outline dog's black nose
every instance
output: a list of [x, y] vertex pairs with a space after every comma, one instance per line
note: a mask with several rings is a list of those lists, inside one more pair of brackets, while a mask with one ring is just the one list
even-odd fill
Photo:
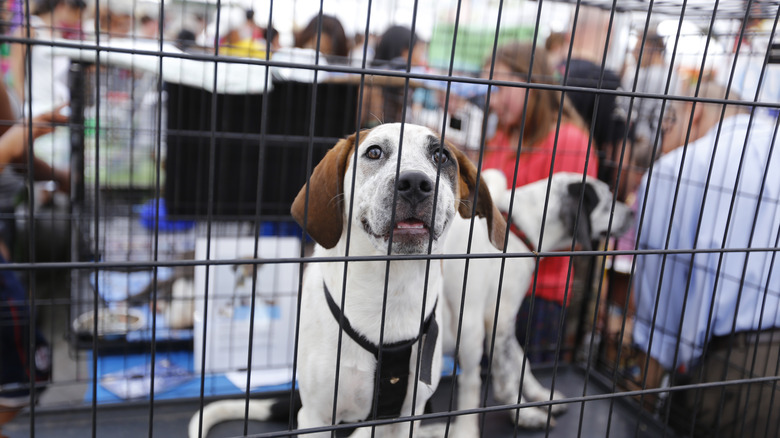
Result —
[[427, 175], [419, 171], [407, 171], [400, 174], [397, 186], [398, 194], [407, 201], [414, 204], [420, 203], [432, 195], [434, 187], [433, 183]]

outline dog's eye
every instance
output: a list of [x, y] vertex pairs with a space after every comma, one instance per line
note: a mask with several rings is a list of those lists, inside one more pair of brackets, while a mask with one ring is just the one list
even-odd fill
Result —
[[365, 152], [365, 156], [370, 159], [375, 160], [381, 158], [383, 153], [382, 149], [378, 146], [369, 146]]
[[444, 149], [438, 149], [434, 151], [433, 152], [431, 157], [434, 162], [435, 163], [442, 164], [446, 163], [449, 159], [449, 157], [447, 153], [446, 153]]

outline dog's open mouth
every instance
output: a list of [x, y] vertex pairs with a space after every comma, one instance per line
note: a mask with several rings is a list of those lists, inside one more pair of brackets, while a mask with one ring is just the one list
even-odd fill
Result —
[[396, 224], [393, 231], [394, 235], [411, 235], [428, 234], [428, 226], [421, 220], [412, 218], [399, 221]]
[[420, 219], [412, 217], [398, 220], [392, 228], [380, 233], [375, 232], [365, 218], [361, 219], [362, 224], [366, 232], [378, 239], [386, 241], [389, 240], [391, 233], [394, 241], [400, 241], [415, 240], [428, 237], [430, 230], [429, 225], [424, 221]]

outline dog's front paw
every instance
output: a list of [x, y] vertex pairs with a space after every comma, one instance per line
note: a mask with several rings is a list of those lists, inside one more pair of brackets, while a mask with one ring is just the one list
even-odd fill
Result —
[[[446, 423], [437, 422], [435, 423], [427, 423], [420, 426], [417, 430], [416, 437], [421, 438], [444, 438], [446, 431]], [[452, 430], [450, 427], [450, 434]]]
[[[551, 411], [553, 415], [560, 415], [566, 412], [568, 408], [568, 403], [557, 403], [551, 405]], [[553, 395], [553, 400], [559, 401], [565, 399], [566, 397], [564, 394], [556, 390]]]
[[[548, 418], [547, 409], [542, 409], [535, 407], [529, 407], [525, 408], [522, 408], [517, 411], [517, 425], [522, 428], [531, 429], [542, 429], [547, 427]], [[550, 417], [549, 422], [550, 427], [554, 427], [556, 423], [554, 418]]]
[[458, 417], [450, 429], [448, 436], [454, 438], [475, 438], [481, 436], [479, 432], [480, 430], [477, 415], [467, 415]]
[[472, 421], [460, 421], [464, 418], [460, 417], [450, 423], [449, 429], [445, 422], [426, 423], [420, 426], [417, 430], [415, 437], [420, 438], [476, 438], [480, 436], [478, 424], [476, 420]]

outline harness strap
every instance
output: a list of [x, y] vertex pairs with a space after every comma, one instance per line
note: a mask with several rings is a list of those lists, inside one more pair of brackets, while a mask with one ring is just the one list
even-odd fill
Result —
[[372, 406], [372, 412], [376, 411], [376, 419], [393, 418], [400, 416], [408, 385], [410, 359], [413, 345], [423, 337], [420, 376], [420, 381], [430, 385], [432, 380], [432, 364], [438, 332], [438, 325], [435, 319], [437, 302], [429, 316], [424, 320], [422, 333], [411, 339], [377, 346], [353, 328], [349, 320], [334, 301], [324, 281], [323, 288], [327, 304], [333, 316], [340, 325], [341, 329], [354, 341], [364, 349], [372, 354], [379, 362], [379, 354], [381, 350], [382, 361], [377, 364], [375, 377], [379, 379], [379, 397], [374, 397], [378, 402]]
[[527, 248], [532, 252], [536, 252], [535, 246], [524, 232], [513, 222], [511, 217], [505, 212], [501, 212], [502, 216], [505, 218], [506, 222], [509, 227], [511, 232], [518, 237]]

